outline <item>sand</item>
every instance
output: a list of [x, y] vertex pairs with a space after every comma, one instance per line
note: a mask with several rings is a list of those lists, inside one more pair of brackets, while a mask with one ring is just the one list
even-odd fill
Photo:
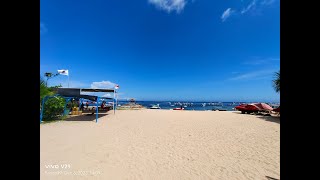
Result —
[[243, 114], [239, 112], [221, 111], [189, 111], [155, 110], [145, 109], [147, 110], [120, 110], [114, 115], [112, 110], [107, 115], [99, 117], [99, 122], [95, 124], [95, 116], [83, 116], [73, 117], [67, 121], [56, 122], [40, 125], [40, 175], [42, 180], [57, 179], [61, 180], [84, 179], [114, 180], [133, 179], [157, 180], [186, 179], [217, 179], [236, 180], [280, 178], [280, 118]]

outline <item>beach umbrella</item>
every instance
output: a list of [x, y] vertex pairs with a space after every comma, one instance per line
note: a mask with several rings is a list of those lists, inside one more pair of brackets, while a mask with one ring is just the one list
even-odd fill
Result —
[[236, 105], [235, 109], [241, 111], [257, 111], [262, 109], [257, 106], [253, 104], [241, 104], [237, 106]]
[[245, 106], [245, 108], [252, 111], [257, 111], [262, 109], [258, 106], [254, 104], [249, 104]]
[[259, 108], [259, 110], [264, 110], [271, 111], [274, 109], [272, 107], [265, 103], [253, 103], [255, 104], [251, 104]]

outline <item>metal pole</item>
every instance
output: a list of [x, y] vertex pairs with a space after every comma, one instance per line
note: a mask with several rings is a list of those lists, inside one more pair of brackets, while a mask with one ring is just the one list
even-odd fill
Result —
[[79, 98], [79, 110], [80, 112], [81, 103], [81, 99], [83, 98]]
[[69, 74], [68, 76], [68, 89], [69, 87]]
[[117, 102], [118, 96], [117, 91], [116, 93], [116, 108], [118, 106]]
[[63, 115], [67, 114], [66, 113], [66, 107], [71, 98], [66, 98], [66, 102], [64, 106], [64, 110]]
[[40, 124], [42, 121], [44, 109], [44, 103], [47, 96], [45, 96], [42, 101], [42, 104], [40, 116]]
[[115, 115], [115, 107], [116, 109], [115, 102], [115, 98], [116, 90], [114, 88], [114, 94], [113, 103], [114, 113]]
[[98, 121], [98, 105], [99, 97], [97, 97], [97, 101], [96, 112], [96, 124]]

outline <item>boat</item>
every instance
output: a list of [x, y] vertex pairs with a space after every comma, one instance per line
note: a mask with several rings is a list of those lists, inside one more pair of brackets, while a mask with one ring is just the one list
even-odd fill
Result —
[[181, 107], [179, 108], [173, 108], [173, 110], [183, 110], [185, 109]]
[[174, 108], [172, 109], [175, 110], [184, 110], [183, 106], [181, 105], [180, 107]]
[[160, 104], [156, 104], [154, 105], [153, 105], [149, 108], [152, 109], [161, 109], [159, 105]]

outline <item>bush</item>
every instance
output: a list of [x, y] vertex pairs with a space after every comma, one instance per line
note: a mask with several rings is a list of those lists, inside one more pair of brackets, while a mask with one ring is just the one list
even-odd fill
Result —
[[59, 117], [63, 114], [64, 107], [65, 103], [65, 99], [61, 97], [54, 97], [49, 99], [45, 102], [44, 109], [43, 120], [45, 121], [57, 119]]

